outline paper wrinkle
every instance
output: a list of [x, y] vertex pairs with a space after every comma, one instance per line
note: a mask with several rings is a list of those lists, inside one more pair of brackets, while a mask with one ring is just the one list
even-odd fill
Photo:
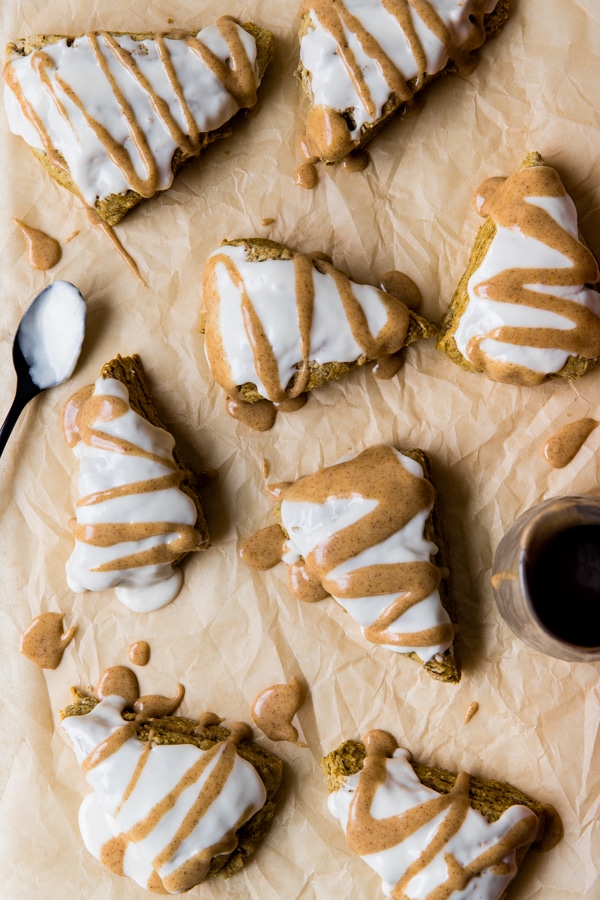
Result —
[[[557, 167], [578, 208], [581, 229], [596, 254], [600, 253], [600, 192], [597, 163], [597, 126], [600, 104], [595, 77], [600, 21], [594, 0], [518, 2], [503, 34], [481, 50], [479, 67], [469, 78], [449, 78], [432, 87], [418, 116], [391, 123], [368, 147], [371, 163], [363, 173], [321, 168], [319, 186], [311, 192], [293, 185], [306, 102], [294, 75], [298, 0], [197, 4], [182, 0], [173, 9], [159, 1], [140, 9], [105, 0], [93, 9], [64, 0], [43, 11], [31, 0], [3, 4], [0, 25], [2, 43], [28, 34], [108, 28], [128, 30], [207, 25], [226, 11], [275, 30], [279, 49], [260, 90], [260, 111], [178, 174], [172, 189], [128, 214], [116, 231], [150, 285], [145, 289], [88, 221], [78, 201], [58, 186], [8, 129], [0, 110], [0, 180], [5, 211], [0, 220], [0, 410], [8, 410], [15, 390], [10, 345], [20, 317], [33, 296], [53, 278], [75, 282], [88, 301], [88, 330], [79, 364], [71, 381], [38, 397], [23, 414], [0, 461], [0, 547], [3, 565], [0, 653], [4, 691], [0, 751], [0, 875], [6, 897], [85, 897], [94, 900], [142, 900], [148, 893], [103, 869], [84, 851], [77, 824], [78, 807], [89, 788], [59, 727], [59, 710], [70, 702], [69, 686], [94, 686], [104, 667], [129, 664], [126, 648], [135, 640], [149, 640], [152, 654], [148, 667], [135, 667], [142, 691], [173, 695], [177, 681], [187, 688], [181, 712], [192, 717], [211, 709], [230, 722], [250, 719], [250, 703], [261, 689], [297, 676], [309, 692], [296, 718], [308, 751], [286, 743], [272, 744], [255, 728], [255, 739], [285, 759], [285, 782], [274, 825], [253, 860], [234, 879], [202, 885], [202, 898], [249, 897], [259, 900], [350, 900], [357, 895], [381, 897], [379, 878], [349, 852], [338, 824], [329, 816], [319, 758], [347, 738], [357, 738], [373, 727], [388, 729], [421, 761], [505, 780], [560, 809], [566, 838], [551, 854], [530, 856], [510, 900], [565, 900], [600, 895], [600, 712], [599, 665], [571, 664], [545, 657], [519, 642], [498, 615], [490, 584], [493, 553], [504, 532], [527, 506], [569, 492], [600, 494], [600, 428], [566, 469], [552, 471], [541, 455], [542, 446], [560, 426], [585, 416], [600, 418], [600, 369], [571, 385], [556, 381], [534, 388], [512, 388], [462, 370], [436, 351], [432, 339], [406, 348], [400, 374], [386, 383], [363, 369], [317, 392], [297, 414], [279, 414], [272, 432], [254, 433], [226, 415], [222, 390], [211, 380], [198, 327], [202, 267], [223, 238], [268, 237], [302, 251], [321, 250], [356, 280], [376, 284], [384, 272], [399, 268], [415, 280], [423, 294], [422, 313], [438, 321], [464, 269], [480, 220], [470, 205], [474, 191], [486, 177], [512, 174], [528, 151], [537, 150]], [[283, 564], [267, 572], [250, 571], [237, 557], [239, 542], [274, 520], [265, 483], [295, 479], [378, 442], [430, 451], [451, 555], [464, 677], [458, 687], [435, 682], [415, 663], [366, 644], [358, 626], [330, 599], [303, 605], [292, 596]], [[213, 547], [185, 560], [183, 591], [169, 607], [146, 616], [125, 611], [111, 592], [76, 597], [67, 588], [63, 567], [69, 554], [77, 467], [60, 433], [60, 410], [73, 391], [95, 380], [104, 361], [135, 352], [141, 354], [159, 410], [196, 468], [219, 468], [220, 478], [202, 490]], [[65, 612], [65, 625], [79, 627], [57, 670], [41, 672], [18, 653], [20, 634], [34, 616], [45, 610]], [[59, 239], [64, 256], [49, 273], [30, 270], [13, 215]], [[466, 707], [476, 699], [481, 708], [467, 725], [463, 721]]]

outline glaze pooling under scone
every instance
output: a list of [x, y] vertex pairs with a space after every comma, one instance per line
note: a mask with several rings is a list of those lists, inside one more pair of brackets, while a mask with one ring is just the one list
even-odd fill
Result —
[[490, 822], [469, 804], [469, 776], [463, 773], [458, 775], [452, 789], [444, 795], [422, 784], [410, 764], [408, 752], [400, 748], [390, 735], [381, 731], [371, 731], [365, 737], [366, 755], [361, 772], [345, 777], [339, 788], [329, 795], [329, 811], [340, 821], [350, 848], [365, 860], [382, 878], [384, 894], [394, 900], [498, 900], [516, 873], [516, 851], [535, 840], [540, 821], [532, 810], [520, 805], [509, 806], [496, 821]]
[[199, 535], [195, 528], [197, 512], [194, 502], [179, 488], [183, 475], [173, 458], [174, 439], [168, 432], [151, 424], [130, 407], [128, 389], [117, 379], [100, 377], [95, 385], [78, 392], [66, 406], [64, 416], [65, 437], [80, 461], [79, 490], [75, 519], [70, 523], [75, 537], [75, 547], [67, 563], [67, 578], [70, 588], [77, 592], [115, 587], [118, 598], [128, 607], [139, 612], [153, 611], [169, 603], [180, 590], [183, 575], [173, 565], [182, 555], [198, 547]]
[[79, 817], [80, 827], [86, 848], [115, 873], [130, 877], [143, 887], [158, 893], [178, 893], [186, 891], [206, 878], [213, 857], [233, 850], [237, 845], [236, 831], [264, 805], [266, 797], [264, 784], [253, 765], [238, 754], [237, 744], [251, 735], [248, 726], [241, 724], [232, 726], [230, 737], [205, 751], [192, 744], [152, 745], [151, 732], [146, 742], [137, 739], [135, 722], [125, 722], [121, 714], [128, 702], [117, 694], [109, 694], [87, 715], [68, 716], [62, 723], [71, 740], [78, 760], [94, 792], [83, 800]]
[[129, 35], [105, 32], [88, 33], [74, 39], [62, 38], [26, 55], [11, 58], [4, 69], [5, 101], [11, 130], [22, 137], [34, 150], [43, 152], [52, 165], [68, 174], [83, 200], [91, 207], [105, 198], [132, 191], [144, 198], [169, 187], [173, 179], [173, 160], [176, 152], [186, 157], [196, 155], [203, 145], [205, 135], [223, 126], [239, 109], [254, 106], [259, 82], [256, 41], [251, 34], [225, 15], [215, 24], [195, 34], [152, 35], [137, 39]]
[[314, 156], [329, 162], [339, 161], [358, 145], [388, 111], [388, 105], [409, 101], [426, 80], [439, 73], [452, 61], [459, 68], [473, 66], [471, 53], [485, 41], [484, 15], [494, 9], [498, 0], [373, 0], [303, 0], [300, 13], [304, 16], [300, 39], [301, 70], [306, 74], [306, 85], [312, 103], [306, 127], [307, 146]]
[[554, 169], [544, 165], [530, 165], [507, 179], [491, 178], [479, 188], [475, 203], [479, 213], [492, 218], [496, 230], [484, 257], [467, 282], [468, 305], [460, 317], [454, 336], [458, 350], [472, 364], [494, 380], [520, 384], [539, 384], [563, 368], [571, 355], [590, 360], [600, 357], [600, 293], [589, 286], [599, 281], [598, 266], [591, 252], [579, 241], [576, 209]]

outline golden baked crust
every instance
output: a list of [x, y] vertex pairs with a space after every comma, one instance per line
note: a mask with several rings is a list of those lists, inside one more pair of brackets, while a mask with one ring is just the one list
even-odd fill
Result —
[[[455, 335], [461, 317], [467, 308], [469, 301], [467, 288], [470, 277], [480, 266], [496, 233], [496, 227], [492, 218], [488, 216], [478, 230], [467, 267], [458, 284], [448, 308], [441, 321], [437, 347], [456, 363], [468, 371], [481, 373], [481, 369], [477, 367], [461, 353], [456, 343]], [[569, 356], [567, 362], [558, 372], [549, 374], [547, 378], [558, 377], [577, 379], [600, 363], [600, 358], [588, 359], [578, 356]], [[536, 150], [527, 154], [518, 171], [534, 166], [546, 166], [547, 164], [543, 158]], [[580, 233], [579, 240], [586, 244]]]
[[[221, 246], [243, 246], [246, 251], [246, 256], [249, 261], [259, 263], [266, 260], [291, 260], [297, 254], [293, 250], [280, 243], [264, 238], [243, 238], [234, 240], [224, 240]], [[310, 376], [305, 390], [310, 391], [338, 378], [370, 361], [364, 355], [351, 362], [339, 362], [333, 361], [326, 363], [309, 362]], [[436, 325], [409, 309], [409, 326], [404, 343], [404, 347], [418, 340], [435, 337], [439, 331]], [[243, 401], [251, 403], [264, 399], [253, 382], [237, 386]], [[199, 329], [202, 334], [205, 329], [205, 312], [200, 315]], [[314, 261], [318, 268], [318, 258]]]
[[[265, 836], [276, 809], [275, 797], [282, 781], [283, 763], [279, 757], [251, 741], [241, 741], [238, 746], [239, 755], [254, 766], [264, 784], [267, 796], [264, 806], [237, 831], [238, 845], [230, 854], [221, 854], [212, 860], [208, 875], [229, 878], [243, 867], [247, 858], [254, 852]], [[137, 736], [140, 741], [148, 742], [150, 729], [152, 746], [171, 744], [192, 744], [205, 751], [228, 738], [231, 732], [221, 725], [200, 726], [198, 722], [189, 718], [177, 716], [166, 716], [161, 718], [154, 718], [151, 723], [140, 723], [137, 728]], [[100, 701], [94, 697], [84, 695], [72, 687], [72, 704], [60, 711], [61, 719], [72, 716], [87, 715]], [[124, 720], [131, 721], [135, 719], [133, 711], [123, 711]]]
[[[123, 193], [110, 195], [105, 198], [96, 200], [95, 209], [99, 216], [111, 226], [117, 224], [126, 213], [144, 199], [141, 195], [131, 189]], [[200, 144], [197, 152], [190, 154], [177, 149], [171, 161], [171, 168], [175, 175], [186, 162], [197, 157], [207, 145], [218, 139], [230, 136], [233, 132], [236, 123], [248, 113], [248, 109], [241, 109], [227, 122], [218, 128], [200, 136]], [[6, 50], [7, 61], [21, 56], [25, 56], [48, 45], [65, 39], [70, 43], [82, 35], [54, 35], [34, 35], [19, 39], [7, 45]], [[269, 31], [249, 22], [240, 26], [255, 38], [257, 49], [257, 63], [261, 80], [272, 58], [274, 39]], [[54, 165], [43, 151], [30, 148], [34, 154], [42, 163], [53, 178], [64, 187], [77, 194], [76, 188], [67, 167], [63, 169]], [[139, 41], [154, 38], [155, 32], [132, 33], [110, 31], [109, 35], [120, 36], [126, 34], [134, 40]], [[179, 38], [194, 35], [198, 32], [174, 30], [160, 33], [166, 37]]]
[[[144, 370], [140, 357], [135, 354], [128, 357], [118, 356], [104, 365], [100, 372], [102, 378], [114, 378], [126, 386], [129, 393], [130, 404], [133, 410], [157, 427], [167, 430], [156, 410], [153, 399], [148, 387]], [[210, 538], [200, 496], [198, 480], [190, 468], [180, 450], [175, 446], [173, 450], [173, 458], [184, 474], [180, 487], [194, 502], [197, 512], [195, 527], [199, 535], [197, 549], [202, 550], [210, 547]]]
[[[362, 127], [360, 136], [352, 142], [352, 152], [361, 149], [379, 132], [392, 117], [397, 116], [403, 117], [409, 113], [414, 102], [413, 100], [404, 101], [393, 95], [386, 103], [379, 118], [374, 123], [365, 123]], [[499, 0], [494, 10], [484, 16], [484, 24], [486, 40], [495, 36], [502, 30], [511, 13], [510, 0]], [[436, 74], [427, 76], [424, 80], [421, 88], [413, 96], [420, 96], [423, 90], [440, 78], [445, 75], [455, 74], [457, 70], [456, 64], [450, 60], [445, 68]], [[295, 74], [300, 79], [303, 90], [311, 105], [313, 101], [311, 82], [311, 73], [304, 68], [300, 62]], [[299, 33], [301, 39], [309, 27], [309, 12], [301, 20]], [[327, 165], [333, 164], [339, 160], [318, 157]], [[343, 115], [345, 110], [339, 110]]]
[[[532, 810], [542, 824], [544, 820], [544, 810], [542, 804], [511, 785], [493, 780], [470, 776], [469, 787], [469, 798], [471, 806], [485, 817], [490, 823], [499, 819], [506, 810], [515, 805], [522, 805]], [[343, 784], [344, 779], [359, 772], [363, 767], [366, 752], [364, 744], [358, 741], [350, 740], [344, 742], [336, 749], [322, 759], [321, 763], [330, 794]], [[421, 783], [441, 794], [448, 794], [455, 783], [457, 775], [443, 768], [429, 766], [410, 760], [410, 763]], [[525, 845], [516, 850], [516, 862], [519, 867], [531, 845]], [[501, 900], [507, 895], [505, 891]]]

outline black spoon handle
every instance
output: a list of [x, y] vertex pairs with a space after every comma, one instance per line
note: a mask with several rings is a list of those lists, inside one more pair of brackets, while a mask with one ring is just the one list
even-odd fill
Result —
[[0, 455], [1, 455], [16, 424], [21, 413], [31, 398], [26, 399], [17, 392], [5, 420], [0, 429]]

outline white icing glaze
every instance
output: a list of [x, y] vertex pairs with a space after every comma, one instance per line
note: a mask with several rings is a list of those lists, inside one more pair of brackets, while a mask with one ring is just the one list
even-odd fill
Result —
[[[177, 487], [136, 493], [134, 487], [137, 482], [167, 475], [173, 472], [173, 437], [165, 430], [154, 426], [130, 408], [125, 414], [111, 421], [97, 421], [99, 431], [127, 440], [137, 447], [164, 458], [165, 463], [139, 456], [115, 452], [109, 447], [90, 447], [82, 440], [72, 448], [80, 463], [78, 489], [80, 498], [121, 486], [132, 485], [133, 492], [76, 508], [77, 524], [165, 522], [194, 526], [197, 516], [196, 508], [190, 497]], [[75, 592], [106, 590], [115, 586], [118, 599], [136, 612], [149, 612], [168, 604], [179, 592], [182, 581], [181, 571], [169, 562], [99, 572], [94, 570], [97, 566], [115, 561], [124, 556], [166, 544], [175, 537], [173, 532], [166, 532], [135, 542], [118, 543], [107, 547], [100, 547], [77, 540], [66, 566], [68, 586]], [[118, 380], [99, 378], [95, 384], [94, 395], [129, 399], [127, 388]]]
[[[450, 852], [461, 865], [469, 863], [505, 835], [517, 821], [536, 815], [524, 806], [511, 806], [496, 822], [489, 823], [481, 813], [471, 808], [457, 833], [443, 847], [421, 873], [414, 877], [408, 885], [406, 896], [409, 900], [425, 900], [434, 889], [445, 881], [449, 875], [443, 855]], [[408, 751], [397, 748], [393, 757], [386, 762], [387, 780], [377, 790], [371, 808], [371, 814], [376, 820], [399, 815], [416, 806], [438, 796], [437, 792], [421, 783], [410, 764]], [[432, 839], [437, 827], [447, 814], [447, 809], [399, 844], [381, 852], [360, 857], [383, 878], [383, 893], [389, 897], [394, 886], [414, 860], [420, 857]], [[511, 874], [495, 876], [489, 868], [469, 882], [466, 888], [451, 894], [451, 900], [498, 900], [516, 871], [515, 852], [504, 859], [511, 867]], [[344, 779], [342, 787], [329, 795], [328, 808], [346, 833], [350, 807], [360, 777], [358, 773]]]
[[[9, 62], [27, 99], [40, 118], [55, 148], [62, 154], [85, 201], [92, 207], [96, 200], [131, 189], [122, 171], [109, 158], [102, 144], [80, 112], [57, 84], [58, 76], [75, 90], [88, 111], [129, 152], [137, 174], [143, 178], [147, 174], [111, 85], [95, 59], [87, 36], [81, 36], [68, 46], [66, 39], [45, 46], [44, 51], [54, 62], [55, 68], [48, 70], [54, 87], [52, 97], [44, 87], [31, 63], [32, 55], [15, 59]], [[165, 39], [166, 45], [178, 80], [184, 87], [185, 100], [202, 134], [220, 127], [239, 109], [237, 102], [195, 52], [183, 40]], [[147, 92], [136, 79], [132, 78], [103, 39], [99, 37], [100, 50], [126, 98], [136, 112], [136, 117], [156, 160], [159, 174], [157, 190], [165, 190], [173, 181], [171, 161], [177, 145], [157, 115]], [[132, 54], [139, 69], [157, 95], [165, 100], [171, 113], [184, 133], [188, 131], [181, 105], [171, 85], [154, 40], [135, 41], [127, 36], [118, 36], [117, 43]], [[5, 104], [11, 130], [34, 148], [42, 151], [43, 145], [37, 130], [24, 113], [10, 86], [5, 84]], [[229, 56], [229, 49], [217, 26], [209, 26], [198, 33], [197, 38], [223, 61]], [[254, 66], [257, 86], [259, 81], [254, 37], [236, 25], [248, 57]], [[67, 111], [71, 127], [66, 127], [54, 95]]]
[[[284, 563], [293, 564], [301, 557], [305, 558], [321, 543], [364, 517], [376, 507], [377, 501], [356, 494], [349, 499], [332, 497], [322, 504], [282, 500], [281, 517], [283, 527], [289, 536], [285, 548]], [[389, 538], [368, 548], [345, 562], [327, 575], [329, 580], [367, 566], [430, 560], [438, 548], [424, 537], [424, 526], [430, 511], [430, 507], [423, 510]], [[431, 595], [413, 606], [394, 621], [389, 629], [395, 632], [416, 632], [451, 622], [441, 602], [437, 588]], [[397, 595], [383, 594], [369, 597], [347, 599], [333, 598], [364, 628], [372, 624]], [[399, 647], [383, 644], [388, 649], [404, 653], [416, 653], [422, 661], [426, 662], [449, 647], [452, 639], [442, 644], [424, 647]], [[423, 478], [422, 466], [416, 461], [394, 450], [395, 455], [402, 466], [417, 477]]]
[[[271, 259], [259, 262], [248, 262], [245, 246], [222, 246], [208, 258], [226, 256], [233, 261], [243, 280], [244, 287], [262, 324], [278, 364], [280, 384], [285, 387], [296, 372], [302, 357], [294, 263], [285, 259]], [[321, 364], [332, 362], [353, 362], [364, 353], [353, 335], [333, 276], [313, 269], [314, 300], [309, 359]], [[235, 385], [254, 383], [263, 397], [274, 400], [260, 378], [244, 321], [241, 291], [232, 280], [224, 264], [216, 263], [216, 278], [220, 302], [218, 325], [224, 350]], [[371, 334], [376, 336], [387, 322], [386, 304], [390, 296], [373, 286], [351, 282], [353, 293], [364, 312]], [[211, 358], [210, 344], [206, 340], [205, 347], [208, 361], [214, 374], [218, 360]], [[400, 347], [404, 335], [400, 335]]]
[[[206, 752], [190, 744], [152, 746], [133, 790], [123, 803], [124, 795], [146, 745], [132, 735], [117, 750], [87, 772], [86, 779], [95, 791], [82, 802], [79, 819], [81, 832], [87, 849], [98, 858], [103, 847], [112, 837], [129, 832], [149, 814], [179, 783]], [[262, 780], [252, 765], [236, 754], [234, 765], [220, 793], [175, 852], [157, 871], [162, 878], [171, 874], [204, 849], [210, 847], [232, 831], [241, 820], [246, 821], [264, 805], [266, 793]], [[128, 845], [124, 861], [124, 873], [145, 888], [154, 869], [153, 861], [170, 842], [183, 823], [186, 815], [199, 796], [226, 746], [224, 742], [212, 761], [197, 779], [181, 793], [176, 804], [162, 816], [144, 839]], [[121, 714], [126, 702], [116, 694], [105, 698], [87, 715], [66, 717], [61, 724], [71, 739], [78, 762], [82, 764], [99, 745], [125, 725]]]
[[64, 382], [73, 372], [80, 353], [85, 331], [86, 315], [85, 301], [77, 288], [67, 281], [55, 281], [42, 291], [27, 310], [19, 326], [19, 347], [30, 368], [30, 375], [35, 384], [44, 389]]
[[[309, 26], [300, 41], [300, 55], [302, 66], [309, 72], [313, 105], [342, 111], [350, 110], [356, 126], [350, 132], [352, 139], [359, 138], [362, 125], [375, 121], [381, 116], [384, 105], [390, 98], [391, 92], [379, 64], [367, 55], [355, 34], [344, 27], [345, 36], [361, 70], [375, 107], [375, 115], [370, 115], [360, 98], [346, 66], [336, 51], [335, 40], [319, 21], [316, 12], [311, 9], [309, 15]], [[415, 59], [399, 23], [385, 7], [382, 0], [344, 0], [344, 5], [375, 38], [382, 49], [408, 82], [419, 74]], [[469, 20], [473, 5], [467, 0], [428, 0], [448, 28], [457, 46], [464, 43], [472, 33], [473, 27]], [[427, 59], [426, 75], [433, 75], [442, 70], [448, 61], [447, 49], [435, 34], [431, 32], [411, 5], [410, 14], [415, 30], [423, 46]], [[487, 12], [495, 7], [497, 0], [488, 0]]]
[[[506, 269], [519, 268], [563, 268], [571, 265], [571, 261], [558, 251], [544, 243], [517, 230], [507, 228], [499, 225], [481, 264], [470, 277], [467, 288], [469, 302], [459, 321], [455, 334], [455, 341], [461, 353], [468, 358], [467, 346], [472, 337], [480, 337], [497, 328], [504, 326], [535, 328], [546, 327], [567, 330], [574, 326], [571, 320], [559, 314], [522, 305], [490, 300], [477, 291], [478, 286]], [[487, 338], [480, 345], [485, 354], [495, 359], [513, 363], [540, 373], [553, 373], [559, 371], [566, 363], [569, 353], [562, 350], [520, 346]], [[576, 207], [567, 193], [559, 197], [530, 197], [525, 200], [542, 208], [574, 238], [578, 235]], [[584, 286], [573, 287], [528, 285], [530, 289], [566, 298], [591, 309], [600, 317], [600, 293]]]

